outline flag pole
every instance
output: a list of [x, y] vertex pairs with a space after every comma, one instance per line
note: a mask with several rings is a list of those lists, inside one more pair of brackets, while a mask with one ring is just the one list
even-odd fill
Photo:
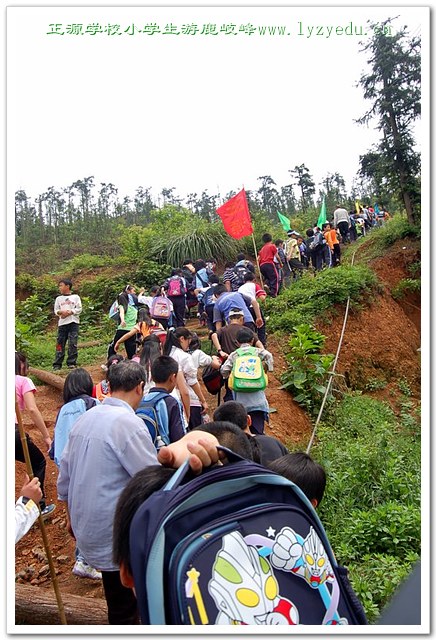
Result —
[[254, 237], [254, 233], [251, 234], [256, 259], [256, 261], [259, 273], [259, 277], [262, 289], [264, 289], [264, 285], [260, 268], [257, 250]]
[[[253, 221], [250, 215], [251, 223], [253, 228], [253, 232], [251, 235], [253, 243], [254, 251], [256, 259], [257, 266], [259, 274], [259, 277], [262, 289], [264, 289], [264, 285], [260, 268], [257, 250], [254, 237], [254, 225]], [[242, 187], [245, 193], [245, 188], [244, 183]], [[248, 200], [247, 202], [247, 210], [248, 208]]]

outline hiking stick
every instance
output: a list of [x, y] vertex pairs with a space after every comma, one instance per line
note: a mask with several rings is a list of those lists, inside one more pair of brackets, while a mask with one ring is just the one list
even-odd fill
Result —
[[[38, 519], [49, 566], [51, 578], [57, 602], [61, 624], [67, 625], [63, 602], [59, 588], [56, 574], [51, 552], [43, 518], [40, 511]], [[26, 436], [23, 425], [21, 412], [18, 403], [16, 395], [15, 396], [15, 409], [19, 432], [25, 460], [28, 475], [31, 480], [34, 476], [30, 458]]]
[[259, 273], [259, 276], [262, 289], [264, 289], [264, 285], [261, 272], [260, 269], [259, 261], [258, 257], [257, 250], [255, 243], [254, 234], [251, 234], [252, 239], [253, 243], [256, 260]]

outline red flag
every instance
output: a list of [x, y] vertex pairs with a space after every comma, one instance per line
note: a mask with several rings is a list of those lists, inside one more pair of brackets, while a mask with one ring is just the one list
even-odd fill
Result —
[[245, 190], [243, 188], [239, 193], [227, 201], [227, 202], [217, 209], [217, 214], [221, 217], [225, 231], [236, 240], [253, 233], [253, 229], [248, 207]]

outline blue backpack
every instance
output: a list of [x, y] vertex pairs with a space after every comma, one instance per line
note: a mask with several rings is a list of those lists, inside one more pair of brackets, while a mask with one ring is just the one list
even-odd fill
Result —
[[149, 392], [143, 399], [135, 412], [144, 422], [149, 431], [153, 442], [157, 450], [166, 445], [170, 444], [169, 425], [169, 420], [167, 408], [164, 398], [170, 395], [168, 392]]
[[54, 435], [51, 447], [49, 451], [49, 456], [55, 463], [59, 467], [62, 453], [64, 448], [67, 443], [70, 431], [79, 417], [89, 409], [100, 403], [98, 400], [87, 395], [83, 394], [63, 405], [60, 410], [57, 416], [54, 429]]
[[346, 569], [338, 565], [322, 525], [310, 502], [296, 485], [266, 468], [226, 450], [229, 464], [211, 469], [189, 481], [189, 463], [185, 463], [162, 489], [152, 494], [137, 510], [130, 527], [130, 559], [142, 625], [354, 625], [367, 624], [364, 612], [348, 581]]

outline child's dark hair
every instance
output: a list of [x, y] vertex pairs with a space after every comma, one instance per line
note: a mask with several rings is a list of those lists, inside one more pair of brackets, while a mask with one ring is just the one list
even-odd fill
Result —
[[182, 269], [178, 268], [173, 268], [171, 272], [171, 277], [176, 276], [182, 276]]
[[214, 295], [217, 297], [227, 292], [227, 290], [224, 284], [218, 284], [214, 289]]
[[272, 237], [271, 234], [267, 233], [264, 233], [262, 237], [262, 241], [263, 243], [267, 243], [272, 241]]
[[284, 244], [284, 241], [280, 239], [278, 239], [274, 241], [274, 245], [277, 247], [278, 247], [283, 244]]
[[64, 403], [66, 403], [81, 395], [85, 395], [92, 396], [93, 388], [93, 381], [89, 373], [83, 368], [77, 368], [73, 370], [66, 376], [63, 389], [63, 397]]
[[283, 456], [272, 462], [267, 467], [298, 485], [303, 492], [310, 501], [317, 500], [317, 507], [321, 501], [324, 494], [326, 483], [326, 475], [323, 467], [312, 459], [309, 455], [303, 452], [294, 452]]
[[196, 261], [195, 260], [194, 267], [197, 272], [201, 270], [202, 269], [206, 268], [206, 264], [204, 260], [200, 259]]
[[154, 293], [155, 294], [159, 292], [161, 288], [161, 287], [157, 285], [153, 285], [150, 289], [150, 293]]
[[[22, 352], [15, 351], [15, 374], [17, 375], [26, 375], [28, 368], [28, 363], [27, 356]], [[23, 368], [24, 370], [24, 374], [22, 372]]]
[[238, 427], [230, 422], [224, 421], [215, 421], [202, 424], [192, 430], [198, 431], [202, 431], [210, 433], [218, 439], [220, 445], [230, 449], [245, 459], [252, 460], [252, 450], [246, 434]]
[[247, 327], [243, 327], [237, 332], [236, 337], [236, 339], [239, 344], [250, 343], [248, 344], [253, 344], [256, 338], [256, 337], [253, 331]]
[[113, 526], [113, 556], [114, 562], [118, 565], [123, 564], [130, 574], [132, 573], [130, 562], [130, 537], [129, 535], [131, 523], [137, 510], [146, 499], [153, 493], [158, 490], [172, 477], [176, 470], [158, 465], [148, 466], [134, 475], [130, 480], [121, 493], [118, 499], [115, 511]]
[[189, 348], [189, 352], [192, 352], [201, 348], [201, 345], [200, 340], [197, 334], [198, 333], [193, 332]]
[[[106, 372], [108, 372], [111, 366], [120, 362], [124, 361], [124, 357], [120, 354], [117, 353], [110, 356], [109, 357], [106, 363]], [[106, 376], [107, 378], [107, 373]]]
[[309, 238], [310, 237], [314, 236], [314, 232], [312, 228], [310, 228], [306, 230], [306, 234]]
[[322, 224], [322, 231], [323, 231], [331, 224], [328, 222], [326, 222]]
[[119, 294], [117, 300], [119, 305], [123, 307], [125, 313], [127, 312], [127, 308], [129, 303], [128, 292], [127, 294], [126, 290]]
[[243, 253], [238, 253], [236, 257], [236, 261], [239, 262], [243, 260], [245, 260], [245, 254]]
[[212, 275], [209, 275], [209, 284], [219, 284], [220, 281], [218, 276], [214, 274], [210, 274]]
[[248, 272], [244, 275], [244, 282], [251, 282], [255, 281], [256, 278], [254, 273], [250, 271], [246, 271]]
[[229, 261], [225, 263], [225, 269], [232, 268], [235, 266], [235, 262], [233, 261]]
[[153, 381], [157, 384], [161, 383], [165, 383], [172, 374], [177, 374], [179, 368], [178, 364], [174, 358], [167, 356], [159, 356], [152, 361], [151, 368], [151, 376]]
[[174, 330], [168, 331], [167, 337], [165, 341], [163, 351], [163, 355], [170, 355], [172, 347], [181, 348], [180, 337], [188, 338], [192, 338], [192, 333], [185, 327], [179, 327]]
[[137, 319], [137, 323], [141, 323], [143, 322], [147, 324], [148, 326], [152, 326], [153, 322], [149, 312], [149, 309], [147, 305], [143, 306], [145, 307], [141, 307], [138, 311]]
[[142, 341], [142, 347], [140, 355], [139, 363], [144, 367], [146, 374], [146, 378], [147, 384], [152, 377], [151, 370], [152, 364], [157, 357], [161, 356], [161, 348], [159, 338], [155, 335], [151, 334], [151, 335], [144, 337]]
[[72, 280], [68, 278], [64, 278], [59, 280], [58, 284], [64, 284], [70, 288], [71, 290], [72, 286]]
[[228, 401], [220, 404], [214, 412], [213, 417], [214, 421], [223, 421], [230, 422], [238, 426], [241, 430], [245, 430], [247, 427], [248, 414], [244, 405], [235, 401]]

